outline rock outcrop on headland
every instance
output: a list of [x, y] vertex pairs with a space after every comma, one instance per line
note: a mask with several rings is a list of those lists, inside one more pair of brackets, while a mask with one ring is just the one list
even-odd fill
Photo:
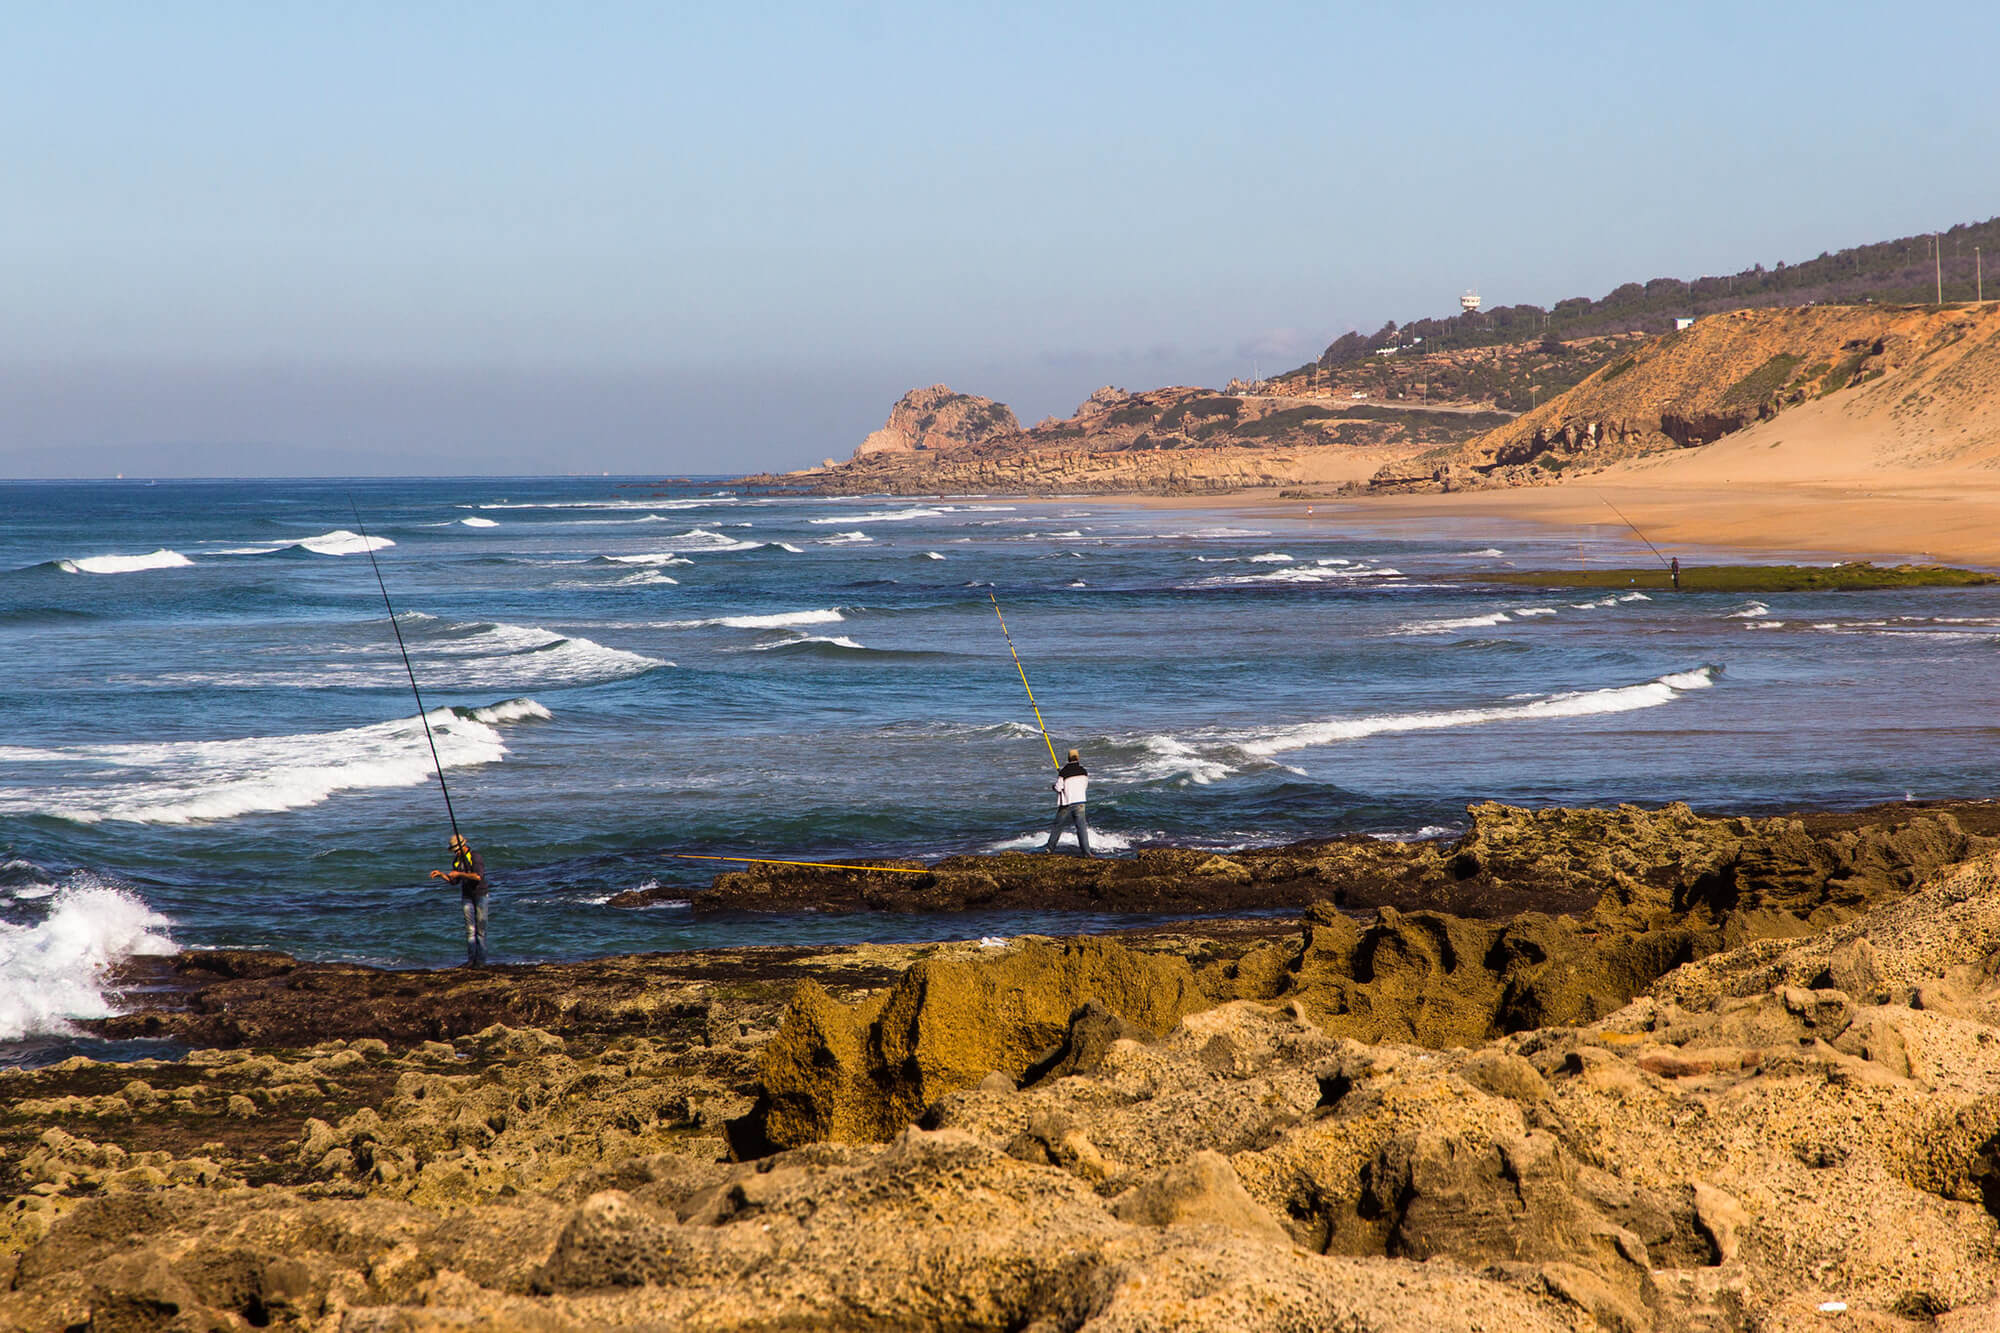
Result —
[[838, 494], [1034, 493], [1144, 492], [1196, 494], [1299, 482], [1360, 480], [1390, 457], [1465, 437], [1507, 419], [1504, 413], [1226, 391], [1179, 385], [1133, 393], [1107, 386], [1092, 393], [1072, 416], [1018, 429], [1006, 407], [936, 385], [904, 395], [885, 428], [868, 436], [849, 461], [798, 473], [744, 478], [746, 483]]
[[[753, 1328], [1593, 1330], [1986, 1330], [2000, 1317], [2000, 856], [1968, 841], [1963, 864], [1913, 869], [1951, 836], [1941, 821], [1904, 819], [1812, 864], [1739, 855], [1685, 903], [1686, 927], [1732, 945], [1647, 979], [1614, 1008], [1466, 1037], [1466, 978], [1551, 976], [1549, 994], [1595, 995], [1583, 954], [1531, 952], [1561, 937], [1535, 921], [1466, 922], [1392, 911], [1361, 921], [1318, 907], [1288, 941], [1179, 937], [841, 950], [823, 960], [764, 952], [618, 962], [601, 993], [574, 972], [578, 1004], [547, 1006], [542, 1027], [500, 1023], [440, 1040], [367, 1037], [258, 1045], [306, 1022], [279, 994], [309, 995], [337, 1021], [352, 981], [237, 955], [205, 1007], [242, 1016], [245, 1047], [121, 1065], [77, 1061], [0, 1077], [0, 1328]], [[874, 1119], [745, 1161], [741, 1125], [787, 1059], [811, 1051], [800, 1016], [855, 1040], [842, 1067], [880, 1070]], [[463, 974], [403, 974], [369, 990], [367, 1022], [403, 1033], [434, 985], [458, 1025], [505, 996]], [[1610, 850], [1611, 883], [1575, 943], [1608, 946], [1648, 933], [1671, 869], [1641, 893], [1614, 882], [1630, 860]], [[1645, 826], [1619, 812], [1587, 812], [1601, 843]], [[815, 1098], [806, 1061], [791, 1092], [795, 1124]], [[669, 996], [626, 989], [649, 968]], [[534, 993], [534, 968], [500, 976]]]
[[1012, 411], [1005, 405], [983, 397], [955, 392], [942, 383], [911, 390], [895, 404], [884, 427], [868, 435], [855, 452], [856, 459], [877, 454], [905, 455], [925, 451], [943, 451], [984, 442], [996, 436], [1016, 432], [1020, 426]]

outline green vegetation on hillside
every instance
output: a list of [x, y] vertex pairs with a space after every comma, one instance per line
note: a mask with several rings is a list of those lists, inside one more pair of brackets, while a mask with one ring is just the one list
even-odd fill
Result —
[[[2000, 583], [2000, 574], [1940, 565], [1877, 566], [1866, 561], [1829, 566], [1767, 565], [1682, 565], [1681, 591], [1745, 593], [1858, 590], [1883, 588], [1972, 586]], [[1480, 573], [1480, 581], [1510, 585], [1588, 589], [1606, 588], [1673, 589], [1669, 570], [1656, 566], [1648, 568], [1590, 569]]]
[[1318, 360], [1294, 372], [1355, 366], [1387, 348], [1400, 354], [1584, 338], [1613, 333], [1670, 331], [1676, 318], [1691, 318], [1732, 309], [1823, 304], [1927, 304], [1937, 301], [1940, 272], [1946, 302], [1973, 300], [1978, 289], [1975, 250], [2000, 254], [2000, 216], [1982, 222], [1957, 225], [1938, 235], [1935, 261], [1932, 235], [1911, 236], [1822, 254], [1813, 260], [1766, 269], [1761, 263], [1732, 275], [1626, 283], [1597, 300], [1576, 296], [1546, 308], [1523, 304], [1398, 325], [1391, 321], [1371, 336], [1351, 331], [1329, 345]]

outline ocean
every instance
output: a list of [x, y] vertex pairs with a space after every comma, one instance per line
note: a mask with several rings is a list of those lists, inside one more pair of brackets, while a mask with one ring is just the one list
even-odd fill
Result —
[[1058, 750], [1078, 746], [1094, 778], [1088, 810], [1099, 847], [1241, 847], [1345, 832], [1414, 839], [1462, 829], [1466, 803], [1666, 803], [1744, 812], [1988, 794], [2000, 770], [1985, 683], [2000, 640], [2000, 589], [1739, 595], [1521, 590], [1480, 581], [1494, 570], [1642, 564], [1651, 557], [1628, 533], [1534, 529], [1489, 519], [1387, 520], [1334, 501], [1261, 512], [1013, 499], [939, 501], [770, 497], [632, 478], [0, 483], [0, 1044], [0, 1063], [105, 1010], [103, 967], [129, 954], [226, 945], [393, 966], [450, 966], [464, 957], [457, 898], [426, 875], [446, 862], [447, 813], [359, 529], [366, 526], [407, 640], [460, 822], [490, 867], [495, 959], [529, 961], [726, 945], [946, 938], [1104, 927], [1115, 919], [1065, 915], [695, 914], [679, 899], [635, 911], [607, 905], [623, 889], [704, 885], [721, 867], [670, 853], [812, 859], [943, 854], [1035, 846], [1050, 812], [1050, 762], [993, 610], [998, 599]]

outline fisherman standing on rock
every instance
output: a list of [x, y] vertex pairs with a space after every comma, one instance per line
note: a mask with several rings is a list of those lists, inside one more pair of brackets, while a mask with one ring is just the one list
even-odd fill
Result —
[[1068, 751], [1068, 762], [1059, 769], [1053, 787], [1057, 794], [1058, 805], [1044, 852], [1055, 852], [1065, 825], [1074, 827], [1081, 855], [1087, 858], [1092, 856], [1085, 813], [1088, 774], [1081, 762], [1079, 751], [1073, 748]]
[[482, 855], [472, 849], [462, 835], [454, 833], [449, 843], [452, 854], [452, 869], [445, 871], [431, 870], [431, 877], [455, 884], [461, 891], [467, 936], [467, 966], [481, 966], [487, 961], [486, 938], [488, 892]]

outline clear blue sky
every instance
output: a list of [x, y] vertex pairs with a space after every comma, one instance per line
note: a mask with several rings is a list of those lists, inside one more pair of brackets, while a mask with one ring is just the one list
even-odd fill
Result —
[[1467, 285], [1497, 304], [1599, 294], [1625, 280], [1722, 272], [2000, 214], [2000, 93], [1982, 65], [2000, 23], [1981, 2], [1887, 10], [1838, 4], [1082, 6], [176, 3], [51, 5], [0, 6], [0, 475], [530, 471], [720, 472], [845, 456], [905, 387], [939, 381], [1007, 400], [1025, 420], [1066, 413], [1097, 384], [1208, 383], [1304, 360], [1345, 329], [1450, 312]]

